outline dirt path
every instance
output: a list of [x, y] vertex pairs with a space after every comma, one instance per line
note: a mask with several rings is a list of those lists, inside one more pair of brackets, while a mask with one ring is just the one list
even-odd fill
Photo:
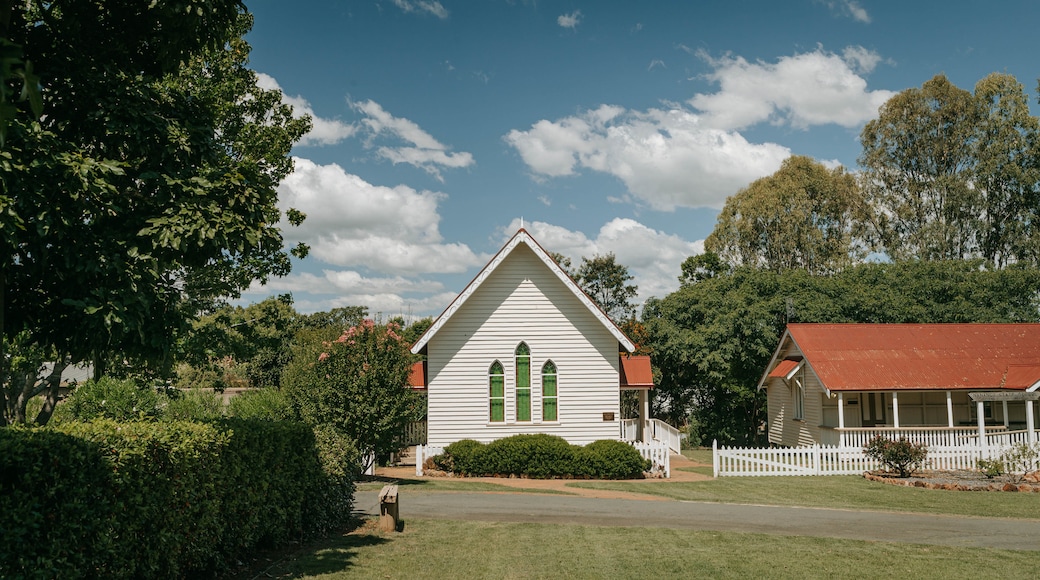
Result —
[[[533, 489], [570, 494], [575, 496], [605, 499], [633, 499], [653, 501], [672, 501], [658, 496], [627, 492], [581, 488], [567, 485], [576, 480], [557, 479], [495, 478], [466, 478], [465, 481], [482, 482], [516, 488]], [[672, 454], [670, 458], [671, 477], [667, 479], [649, 479], [633, 480], [641, 483], [695, 481], [712, 480], [711, 476], [680, 470], [679, 468], [702, 466], [681, 455]], [[390, 467], [377, 469], [376, 475], [383, 478], [418, 480], [428, 480], [443, 479], [438, 477], [416, 476], [414, 466], [406, 467]]]

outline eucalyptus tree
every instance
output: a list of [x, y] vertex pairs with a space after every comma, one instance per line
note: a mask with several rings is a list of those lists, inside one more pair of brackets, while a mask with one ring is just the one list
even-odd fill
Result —
[[902, 91], [883, 105], [878, 118], [866, 124], [861, 134], [863, 182], [871, 208], [871, 224], [877, 249], [895, 260], [912, 259], [934, 260], [983, 258], [990, 267], [1002, 267], [1017, 260], [1037, 264], [1036, 216], [1040, 206], [1037, 160], [1038, 121], [1029, 111], [1023, 86], [1010, 75], [994, 73], [977, 82], [974, 93], [956, 87], [942, 74], [917, 87]]
[[637, 293], [637, 286], [629, 283], [634, 277], [629, 272], [626, 266], [617, 262], [614, 253], [603, 255], [596, 255], [591, 258], [582, 257], [582, 262], [573, 275], [575, 281], [608, 316], [617, 325], [634, 318], [636, 308], [632, 301]]
[[728, 199], [713, 231], [705, 240], [705, 249], [729, 264], [760, 267], [775, 271], [799, 268], [815, 274], [833, 273], [859, 261], [866, 255], [866, 246], [862, 237], [865, 214], [865, 201], [854, 176], [840, 167], [830, 169], [808, 157], [792, 156], [785, 160], [775, 174], [757, 180]]

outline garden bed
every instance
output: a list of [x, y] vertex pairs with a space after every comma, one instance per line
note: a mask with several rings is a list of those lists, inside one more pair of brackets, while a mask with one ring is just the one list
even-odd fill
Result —
[[991, 478], [978, 471], [958, 470], [956, 471], [921, 471], [909, 477], [901, 478], [895, 474], [887, 472], [867, 472], [863, 475], [868, 479], [894, 485], [954, 491], [994, 491], [1017, 492], [1033, 492], [1040, 493], [1040, 472], [1034, 472], [1027, 475], [1019, 481], [1013, 482], [1001, 477]]

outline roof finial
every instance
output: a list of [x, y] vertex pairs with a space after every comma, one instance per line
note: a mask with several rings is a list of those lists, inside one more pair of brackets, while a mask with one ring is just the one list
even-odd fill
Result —
[[521, 222], [520, 229], [524, 229], [524, 220], [522, 215], [521, 217]]

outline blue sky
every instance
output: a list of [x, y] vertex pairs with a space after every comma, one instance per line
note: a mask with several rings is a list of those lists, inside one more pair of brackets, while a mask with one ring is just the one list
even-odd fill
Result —
[[301, 313], [359, 304], [385, 316], [437, 316], [522, 223], [542, 245], [573, 259], [613, 252], [635, 277], [640, 301], [676, 290], [681, 261], [700, 252], [726, 198], [755, 179], [773, 173], [787, 155], [798, 154], [855, 169], [861, 128], [891, 95], [943, 73], [965, 90], [991, 72], [1009, 72], [1025, 85], [1036, 110], [1036, 29], [1040, 21], [1040, 2], [871, 2], [867, 0], [703, 1], [363, 0], [245, 0], [255, 17], [250, 64], [266, 87], [279, 87], [296, 110], [313, 115], [316, 127], [293, 149], [297, 169], [279, 186], [281, 208], [296, 207], [309, 215], [302, 227], [283, 230], [288, 243], [308, 242], [311, 256], [295, 263], [292, 275], [248, 290], [245, 303], [291, 291]]

